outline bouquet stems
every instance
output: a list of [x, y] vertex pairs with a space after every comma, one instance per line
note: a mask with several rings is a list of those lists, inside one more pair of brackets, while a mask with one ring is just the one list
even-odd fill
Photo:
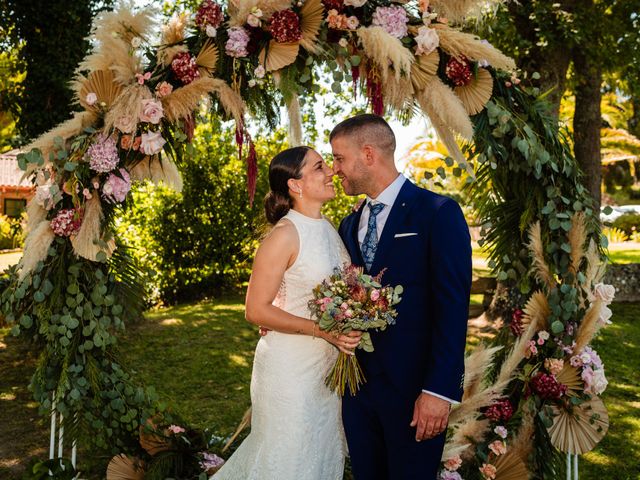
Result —
[[365, 378], [361, 367], [355, 355], [348, 355], [340, 351], [336, 362], [326, 378], [325, 383], [331, 390], [336, 392], [339, 396], [344, 396], [347, 385], [352, 396], [354, 396], [365, 381]]

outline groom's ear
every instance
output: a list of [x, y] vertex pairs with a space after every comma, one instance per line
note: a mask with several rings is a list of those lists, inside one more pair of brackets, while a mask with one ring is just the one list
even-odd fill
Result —
[[370, 167], [374, 165], [375, 161], [376, 152], [373, 146], [369, 145], [370, 144], [366, 144], [362, 147], [362, 151], [364, 159], [364, 163], [368, 166]]

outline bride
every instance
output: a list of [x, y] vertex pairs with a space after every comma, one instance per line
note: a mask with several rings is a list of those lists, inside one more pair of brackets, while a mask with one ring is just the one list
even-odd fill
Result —
[[246, 298], [246, 318], [250, 322], [272, 331], [260, 339], [256, 347], [251, 384], [252, 417], [250, 434], [222, 468], [211, 478], [217, 480], [342, 480], [345, 452], [345, 444], [340, 411], [340, 398], [325, 386], [324, 380], [336, 359], [339, 350], [352, 354], [359, 341], [358, 332], [334, 337], [321, 330], [311, 318], [307, 305], [312, 296], [312, 289], [331, 274], [335, 268], [349, 262], [349, 256], [336, 230], [320, 213], [322, 205], [335, 196], [332, 180], [333, 172], [318, 153], [308, 147], [296, 147], [283, 151], [274, 157], [269, 168], [270, 192], [264, 200], [267, 220], [274, 226], [257, 250]]

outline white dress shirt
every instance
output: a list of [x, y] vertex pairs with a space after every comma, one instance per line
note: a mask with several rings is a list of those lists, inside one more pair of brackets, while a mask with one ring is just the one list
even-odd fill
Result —
[[[367, 196], [363, 210], [360, 219], [358, 227], [358, 241], [361, 248], [367, 231], [370, 212], [368, 205], [370, 203], [381, 203], [386, 206], [378, 213], [376, 219], [377, 235], [379, 240], [394, 203], [404, 183], [407, 179], [401, 174], [384, 190], [374, 199]], [[433, 392], [424, 389], [423, 392], [444, 400], [452, 404], [458, 404], [459, 402]]]

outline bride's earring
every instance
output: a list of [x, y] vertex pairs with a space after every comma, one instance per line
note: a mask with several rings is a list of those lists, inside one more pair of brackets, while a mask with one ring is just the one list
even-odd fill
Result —
[[303, 197], [302, 189], [300, 189], [299, 192], [299, 198], [302, 199]]

